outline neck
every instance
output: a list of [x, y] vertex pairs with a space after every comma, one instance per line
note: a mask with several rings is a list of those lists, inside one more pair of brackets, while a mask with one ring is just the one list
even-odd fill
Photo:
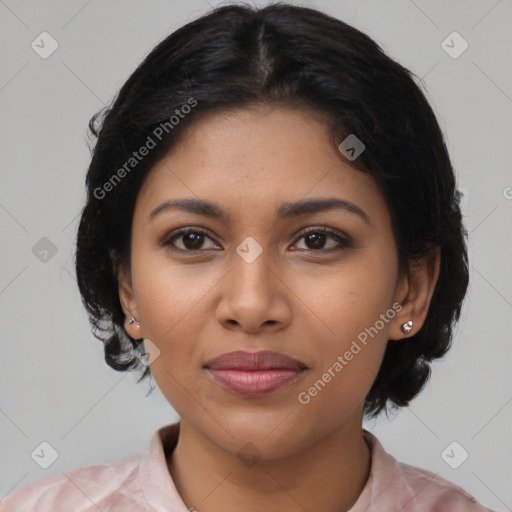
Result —
[[265, 512], [315, 510], [321, 512], [336, 512], [347, 511], [354, 505], [368, 480], [371, 464], [370, 450], [362, 435], [361, 423], [352, 425], [346, 424], [317, 441], [283, 457], [268, 460], [264, 457], [256, 462], [243, 464], [237, 454], [222, 448], [181, 420], [179, 439], [176, 447], [168, 459], [168, 468], [177, 490], [187, 507], [202, 512], [233, 512], [241, 510], [248, 512], [259, 512], [264, 506]]

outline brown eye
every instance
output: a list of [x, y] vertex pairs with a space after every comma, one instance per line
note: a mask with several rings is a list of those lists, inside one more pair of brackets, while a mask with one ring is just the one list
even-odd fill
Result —
[[[207, 233], [198, 229], [187, 229], [179, 231], [162, 244], [170, 247], [171, 246], [177, 250], [189, 252], [197, 251], [206, 249], [203, 247], [206, 239], [211, 240]], [[207, 249], [211, 249], [211, 247], [205, 247]], [[178, 247], [176, 242], [178, 242]]]
[[[309, 250], [314, 252], [323, 251], [327, 252], [332, 251], [341, 250], [352, 246], [351, 242], [347, 238], [343, 237], [336, 232], [323, 228], [315, 228], [303, 233], [299, 239], [299, 240], [304, 239], [306, 247], [304, 250]], [[335, 241], [334, 246], [331, 242], [331, 247], [324, 247], [329, 240]]]

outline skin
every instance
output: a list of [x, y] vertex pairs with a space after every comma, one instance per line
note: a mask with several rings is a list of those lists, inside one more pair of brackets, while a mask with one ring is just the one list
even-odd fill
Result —
[[[399, 275], [397, 254], [388, 207], [372, 177], [351, 167], [350, 162], [338, 153], [325, 125], [311, 113], [286, 107], [257, 106], [249, 109], [212, 113], [189, 127], [184, 138], [154, 168], [138, 194], [132, 226], [132, 265], [119, 271], [119, 295], [127, 318], [136, 317], [137, 323], [125, 326], [131, 337], [149, 339], [161, 350], [150, 366], [153, 378], [180, 418], [181, 429], [178, 444], [167, 462], [169, 471], [186, 506], [202, 512], [309, 510], [328, 512], [347, 510], [355, 503], [369, 477], [371, 458], [362, 430], [364, 400], [378, 372], [388, 339], [406, 339], [399, 326], [412, 319], [411, 337], [422, 327], [439, 273], [439, 253], [422, 265], [411, 265], [410, 275]], [[216, 384], [203, 366], [211, 358], [233, 350], [273, 350], [300, 360], [309, 367], [295, 383], [262, 397], [239, 397]], [[365, 329], [373, 325], [396, 302], [403, 307], [306, 406], [298, 401], [298, 394], [309, 389]], [[367, 213], [370, 224], [354, 213], [337, 209], [281, 220], [275, 214], [280, 203], [307, 199], [333, 197], [349, 200]], [[230, 215], [229, 221], [177, 210], [164, 211], [149, 222], [149, 213], [167, 199], [198, 198], [216, 203]], [[327, 227], [350, 239], [353, 246], [331, 251], [340, 245], [329, 236], [317, 242], [299, 231]], [[248, 235], [256, 240], [263, 252], [249, 264], [235, 250]], [[208, 232], [201, 245], [186, 235], [174, 239], [174, 245], [161, 246], [178, 228], [202, 228]], [[248, 468], [237, 456], [237, 452], [250, 441], [261, 457], [258, 463]], [[201, 253], [190, 253], [195, 246]]]

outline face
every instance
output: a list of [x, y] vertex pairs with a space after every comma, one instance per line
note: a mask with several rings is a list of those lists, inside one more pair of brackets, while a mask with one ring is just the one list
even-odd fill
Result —
[[[362, 405], [379, 369], [388, 339], [403, 338], [398, 326], [412, 317], [413, 310], [398, 312], [392, 307], [405, 299], [410, 284], [398, 275], [398, 261], [388, 208], [372, 177], [353, 168], [337, 152], [325, 125], [302, 110], [260, 108], [210, 115], [189, 128], [185, 138], [154, 167], [139, 193], [133, 218], [131, 270], [121, 276], [120, 298], [128, 318], [133, 315], [141, 328], [126, 327], [131, 336], [145, 339], [146, 348], [157, 346], [160, 353], [149, 366], [155, 381], [180, 418], [217, 445], [236, 454], [242, 440], [249, 439], [270, 458], [288, 455], [350, 424], [361, 426]], [[218, 384], [204, 365], [216, 356], [236, 350], [255, 352], [270, 350], [299, 360], [308, 368], [283, 387], [259, 396], [240, 395]], [[163, 207], [151, 214], [168, 200], [199, 200], [214, 204], [223, 217], [180, 208]], [[335, 199], [342, 206], [319, 208], [320, 202]], [[314, 200], [320, 201], [309, 208], [288, 206]]]

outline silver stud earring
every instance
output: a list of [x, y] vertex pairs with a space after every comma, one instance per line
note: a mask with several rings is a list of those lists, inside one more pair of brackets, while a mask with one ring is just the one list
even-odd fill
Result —
[[[133, 316], [126, 322], [130, 325], [132, 325], [136, 321], [134, 317]], [[137, 329], [140, 329], [140, 325], [138, 323], [136, 326]]]
[[400, 328], [403, 334], [406, 335], [412, 330], [413, 323], [410, 319], [409, 321], [403, 324], [402, 325]]

